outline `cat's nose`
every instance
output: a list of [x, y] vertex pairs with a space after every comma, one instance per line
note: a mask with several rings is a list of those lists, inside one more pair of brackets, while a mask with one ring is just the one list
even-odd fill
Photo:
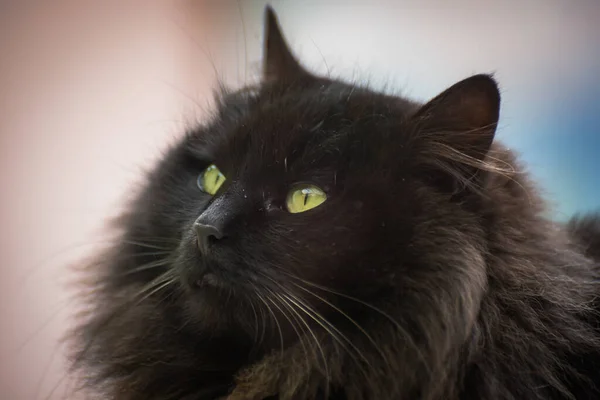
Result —
[[194, 228], [196, 233], [198, 245], [201, 251], [205, 251], [208, 247], [210, 241], [218, 240], [223, 238], [224, 236], [220, 229], [213, 225], [196, 222], [194, 225]]

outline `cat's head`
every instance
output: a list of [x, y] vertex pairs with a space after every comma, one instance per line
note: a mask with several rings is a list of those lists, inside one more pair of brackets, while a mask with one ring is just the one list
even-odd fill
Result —
[[453, 291], [476, 290], [469, 299], [475, 304], [486, 281], [480, 249], [486, 245], [478, 214], [485, 158], [492, 143], [499, 114], [500, 98], [496, 83], [489, 75], [478, 75], [459, 82], [424, 105], [329, 78], [315, 76], [302, 67], [287, 46], [273, 13], [267, 10], [263, 84], [255, 90], [246, 89], [224, 95], [213, 121], [189, 132], [179, 145], [173, 148], [151, 176], [151, 181], [136, 206], [131, 237], [168, 238], [172, 245], [168, 268], [177, 274], [176, 284], [183, 294], [188, 312], [207, 324], [220, 320], [253, 319], [250, 309], [265, 307], [292, 315], [290, 309], [311, 319], [309, 314], [317, 312], [329, 319], [340, 318], [340, 309], [353, 314], [357, 301], [370, 304], [393, 304], [400, 310], [433, 308], [434, 296], [453, 302]]

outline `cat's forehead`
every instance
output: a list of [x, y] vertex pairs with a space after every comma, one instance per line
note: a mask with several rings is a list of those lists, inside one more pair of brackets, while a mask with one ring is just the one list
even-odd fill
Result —
[[261, 169], [268, 165], [283, 165], [290, 168], [317, 168], [346, 161], [361, 149], [382, 146], [379, 134], [391, 130], [411, 108], [406, 104], [399, 104], [397, 98], [381, 95], [359, 87], [334, 82], [316, 84], [309, 87], [286, 90], [277, 89], [258, 92], [247, 91], [231, 94], [223, 104], [219, 119], [213, 129], [203, 133], [205, 140], [200, 141], [200, 146], [212, 161], [223, 163], [238, 169], [243, 164], [246, 169]]
[[[360, 140], [361, 135], [356, 131], [357, 123], [369, 111], [360, 109], [364, 106], [347, 98], [347, 93], [342, 87], [334, 91], [327, 87], [324, 87], [298, 93], [291, 92], [282, 96], [269, 96], [261, 100], [258, 106], [241, 121], [234, 133], [233, 144], [239, 146], [247, 146], [239, 150], [245, 151], [250, 155], [261, 160], [279, 162], [285, 159], [290, 166], [299, 163], [317, 163], [327, 157], [330, 163], [349, 140]], [[235, 137], [248, 137], [244, 144]]]

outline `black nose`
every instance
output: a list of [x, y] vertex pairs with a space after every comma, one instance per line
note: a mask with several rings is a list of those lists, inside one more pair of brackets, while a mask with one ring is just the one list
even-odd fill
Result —
[[204, 224], [196, 222], [194, 226], [196, 233], [198, 245], [201, 251], [206, 251], [211, 240], [215, 240], [222, 239], [223, 235], [221, 231], [216, 227], [212, 225], [208, 224]]

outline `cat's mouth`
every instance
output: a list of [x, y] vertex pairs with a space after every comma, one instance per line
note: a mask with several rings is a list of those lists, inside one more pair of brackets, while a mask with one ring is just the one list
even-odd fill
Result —
[[196, 286], [200, 288], [211, 287], [224, 289], [230, 286], [225, 280], [219, 277], [215, 274], [211, 272], [207, 272], [195, 282]]
[[202, 291], [213, 291], [229, 293], [232, 289], [241, 289], [247, 280], [233, 265], [219, 263], [213, 260], [209, 260], [205, 259], [196, 269], [193, 278], [189, 283], [196, 289]]
[[[178, 264], [182, 284], [192, 293], [202, 293], [227, 294], [228, 297], [234, 288], [237, 294], [242, 289], [251, 277], [245, 270], [243, 261], [231, 259], [223, 252], [218, 253], [212, 252], [209, 254], [192, 254], [185, 252], [182, 254]], [[195, 247], [190, 245], [189, 249], [195, 252]]]

